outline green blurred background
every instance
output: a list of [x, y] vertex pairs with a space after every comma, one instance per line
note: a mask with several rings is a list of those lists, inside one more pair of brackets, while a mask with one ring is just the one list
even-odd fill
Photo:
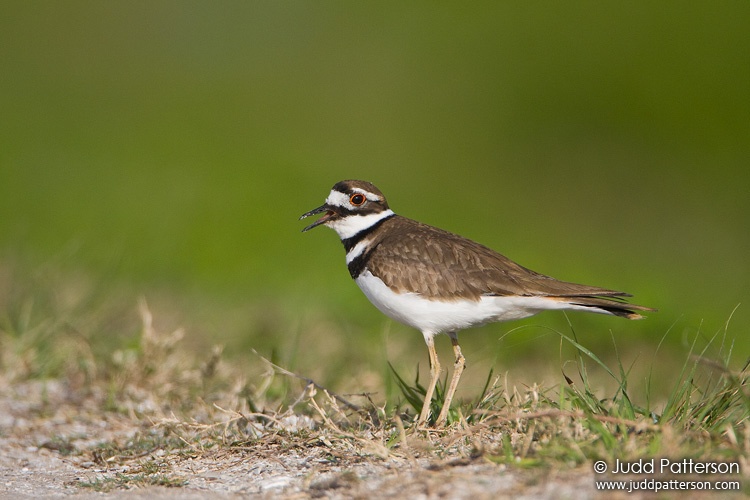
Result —
[[[729, 328], [739, 366], [750, 353], [750, 227], [750, 3], [616, 3], [394, 2], [37, 2], [9, 1], [0, 20], [0, 258], [14, 270], [3, 277], [47, 287], [38, 269], [64, 269], [99, 283], [95, 293], [116, 296], [121, 288], [150, 297], [171, 297], [175, 323], [185, 325], [195, 343], [222, 341], [239, 357], [253, 348], [274, 352], [294, 367], [329, 381], [385, 371], [385, 358], [404, 368], [427, 363], [421, 334], [391, 323], [372, 307], [347, 276], [342, 248], [335, 234], [324, 228], [302, 235], [298, 215], [321, 204], [335, 181], [358, 177], [378, 184], [398, 213], [471, 237], [540, 272], [563, 279], [629, 291], [636, 302], [660, 309], [642, 322], [590, 315], [570, 315], [580, 341], [605, 357], [612, 354], [613, 338], [625, 362], [669, 367], [685, 358], [682, 347], [697, 334], [708, 337], [722, 329], [739, 303]], [[461, 336], [470, 367], [480, 379], [490, 366], [518, 373], [543, 367], [559, 375], [559, 337], [548, 329], [569, 330], [564, 315], [548, 313], [520, 323], [490, 326]], [[135, 311], [135, 300], [127, 294], [120, 299]], [[669, 332], [665, 346], [654, 355], [656, 344]]]

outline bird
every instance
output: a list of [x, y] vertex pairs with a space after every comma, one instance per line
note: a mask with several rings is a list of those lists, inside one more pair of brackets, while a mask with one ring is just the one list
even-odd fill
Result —
[[546, 310], [573, 310], [612, 315], [630, 319], [642, 319], [640, 312], [656, 310], [626, 302], [627, 293], [598, 287], [562, 281], [526, 268], [490, 248], [458, 235], [393, 213], [382, 191], [370, 182], [359, 180], [343, 180], [335, 184], [322, 205], [301, 215], [300, 219], [323, 213], [322, 217], [304, 228], [302, 233], [324, 224], [337, 233], [345, 249], [345, 261], [351, 277], [374, 306], [390, 318], [420, 331], [427, 345], [430, 365], [430, 377], [417, 425], [423, 427], [430, 417], [431, 403], [441, 368], [434, 342], [435, 335], [447, 334], [451, 341], [454, 354], [453, 374], [440, 413], [434, 423], [437, 428], [445, 424], [450, 406], [465, 364], [457, 336], [459, 330], [491, 323], [522, 319]]

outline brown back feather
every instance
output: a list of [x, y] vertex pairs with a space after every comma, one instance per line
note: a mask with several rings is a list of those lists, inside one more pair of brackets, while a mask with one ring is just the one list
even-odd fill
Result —
[[619, 298], [630, 296], [627, 293], [591, 286], [560, 281], [526, 268], [483, 245], [449, 232], [400, 216], [396, 216], [385, 221], [373, 242], [369, 256], [367, 267], [390, 287], [401, 293], [414, 291], [430, 297], [449, 300], [459, 295], [478, 300], [482, 296], [490, 295], [503, 296], [507, 295], [558, 297], [581, 305], [604, 308], [613, 314], [630, 317], [634, 310], [650, 310], [645, 307], [624, 303]]

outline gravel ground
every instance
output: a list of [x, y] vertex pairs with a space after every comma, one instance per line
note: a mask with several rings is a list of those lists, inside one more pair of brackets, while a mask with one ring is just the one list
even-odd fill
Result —
[[[153, 424], [118, 414], [101, 412], [101, 399], [92, 396], [77, 401], [61, 383], [0, 384], [0, 498], [215, 498], [458, 498], [542, 498], [642, 498], [634, 493], [597, 494], [594, 484], [595, 476], [589, 467], [560, 471], [544, 467], [522, 468], [493, 463], [486, 459], [430, 455], [415, 453], [418, 458], [392, 456], [380, 457], [338, 449], [319, 435], [292, 443], [293, 437], [277, 435], [276, 441], [260, 446], [216, 446], [212, 449], [183, 453], [154, 448], [140, 455], [105, 461], [96, 455], [96, 444], [115, 441], [126, 442], [134, 436], [154, 430]], [[117, 481], [138, 475], [144, 461], [158, 465], [176, 486], [144, 486], [143, 482]], [[706, 494], [681, 494], [680, 498], [724, 498], [728, 496]], [[92, 483], [111, 487], [103, 492], [84, 485]]]
[[289, 498], [346, 498], [357, 497], [388, 498], [392, 497], [421, 498], [593, 498], [593, 475], [574, 471], [562, 476], [545, 478], [506, 470], [501, 466], [485, 462], [462, 463], [419, 461], [412, 463], [393, 460], [364, 461], [354, 464], [328, 465], [315, 458], [294, 453], [268, 460], [246, 460], [236, 453], [181, 461], [172, 468], [172, 473], [187, 479], [185, 486], [168, 488], [152, 486], [127, 490], [117, 490], [103, 494], [81, 487], [82, 483], [128, 471], [122, 467], [103, 469], [92, 467], [78, 459], [61, 457], [57, 451], [32, 446], [24, 447], [8, 439], [0, 441], [3, 456], [0, 460], [0, 497], [5, 498], [33, 497], [128, 498], [265, 498], [281, 496]]
[[102, 482], [135, 473], [139, 460], [97, 461], [93, 451], [98, 443], [128, 439], [137, 433], [147, 432], [153, 425], [108, 412], [103, 415], [95, 398], [71, 399], [71, 392], [58, 382], [19, 384], [0, 388], [0, 498], [50, 498], [59, 497], [96, 498], [268, 498], [273, 497], [302, 498], [400, 497], [423, 498], [590, 498], [595, 496], [592, 472], [578, 470], [556, 475], [540, 470], [512, 470], [484, 459], [375, 457], [361, 454], [334, 453], [323, 443], [307, 443], [301, 446], [280, 446], [279, 451], [232, 447], [191, 454], [174, 454], [160, 449], [152, 450], [141, 459], [153, 458], [182, 484], [171, 487], [134, 485], [130, 488], [120, 485], [105, 493], [94, 490], [84, 484]]

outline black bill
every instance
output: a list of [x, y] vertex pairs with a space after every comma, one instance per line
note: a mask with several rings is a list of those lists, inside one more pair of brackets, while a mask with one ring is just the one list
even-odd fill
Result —
[[323, 205], [303, 214], [300, 218], [300, 220], [319, 213], [326, 212], [324, 216], [314, 222], [303, 229], [302, 232], [305, 232], [315, 227], [324, 223], [330, 219], [335, 213], [328, 205]]

